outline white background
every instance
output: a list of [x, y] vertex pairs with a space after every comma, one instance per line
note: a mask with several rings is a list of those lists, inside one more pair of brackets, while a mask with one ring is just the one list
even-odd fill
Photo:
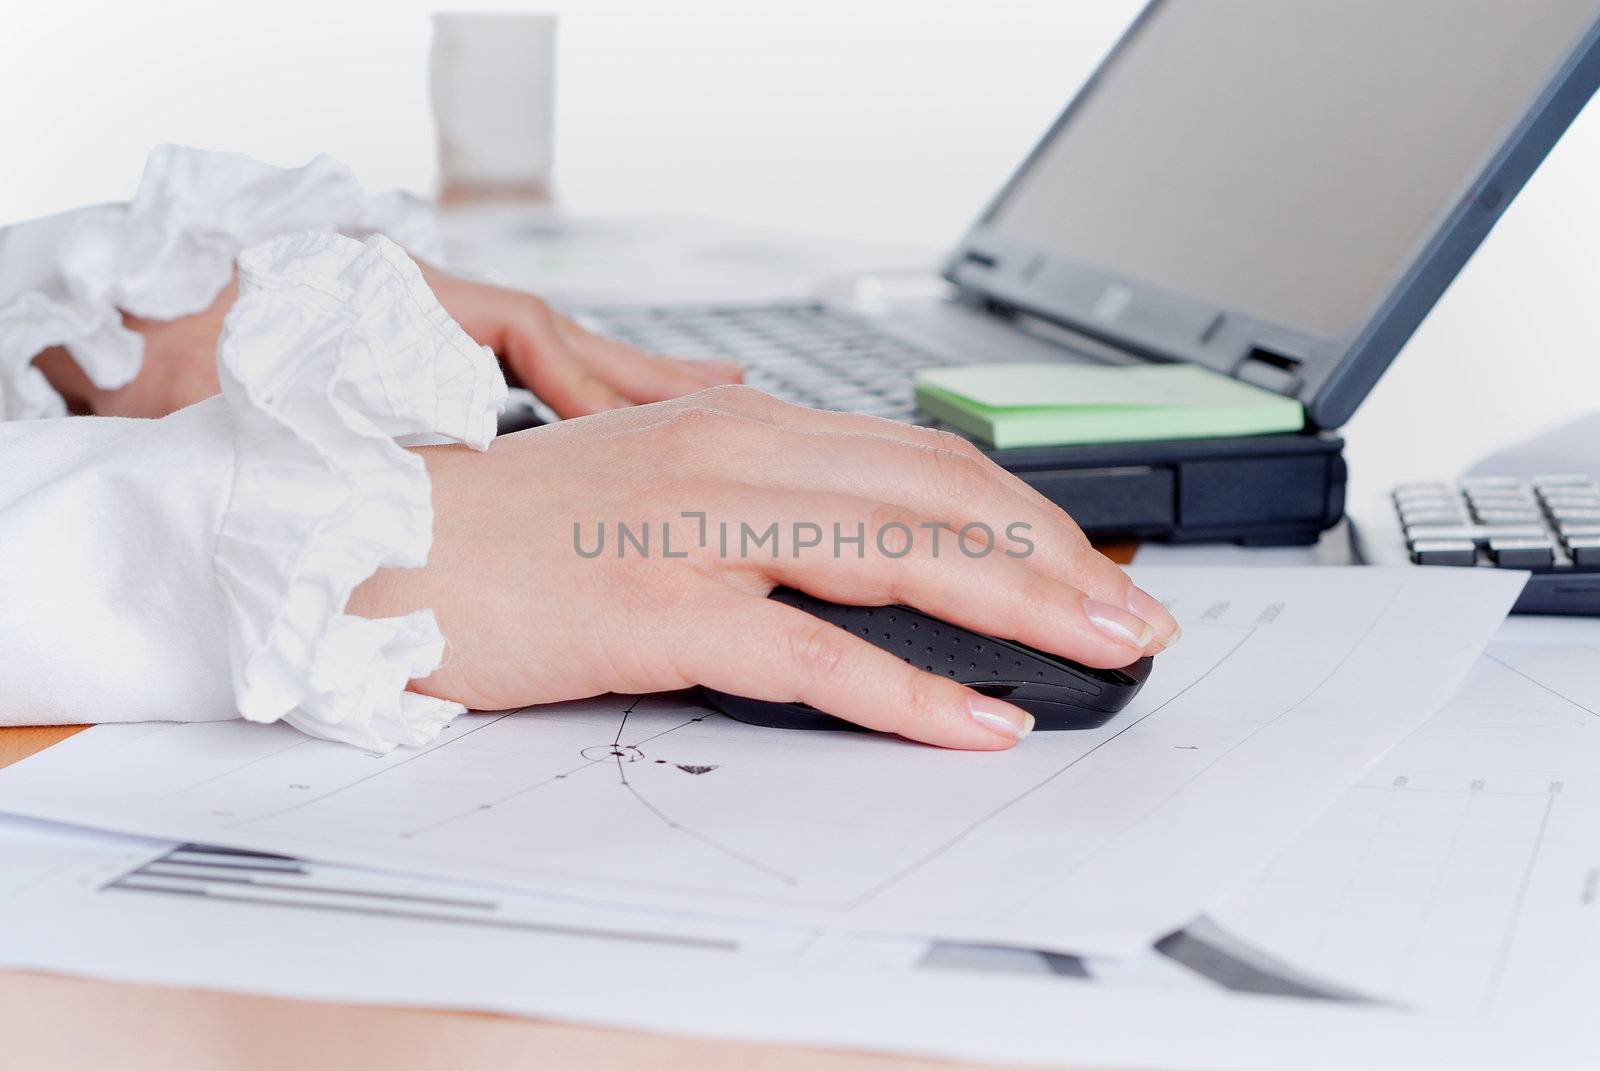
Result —
[[[796, 4], [721, 0], [574, 0], [537, 6], [561, 14], [556, 185], [562, 200], [578, 209], [684, 209], [791, 229], [940, 246], [953, 239], [1044, 128], [1140, 5], [1129, 0], [1001, 0], [985, 3], [819, 0]], [[148, 147], [162, 140], [233, 149], [288, 165], [323, 150], [353, 165], [370, 187], [432, 188], [434, 153], [426, 84], [429, 11], [456, 6], [417, 0], [284, 0], [249, 4], [4, 0], [0, 26], [0, 221], [129, 195]], [[1357, 474], [1388, 479], [1453, 472], [1486, 449], [1547, 423], [1600, 405], [1600, 107], [1591, 107], [1578, 121], [1348, 429]]]

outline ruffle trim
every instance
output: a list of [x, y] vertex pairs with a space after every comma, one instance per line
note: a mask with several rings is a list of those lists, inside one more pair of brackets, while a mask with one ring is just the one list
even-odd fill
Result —
[[33, 419], [67, 416], [67, 405], [34, 362], [37, 356], [51, 347], [64, 346], [93, 383], [106, 390], [124, 386], [136, 376], [142, 359], [142, 337], [125, 327], [115, 308], [53, 300], [36, 291], [29, 291], [0, 310], [0, 420]]
[[369, 197], [347, 167], [322, 154], [300, 168], [275, 168], [243, 155], [161, 145], [149, 155], [135, 198], [125, 206], [101, 206], [78, 213], [56, 252], [57, 277], [47, 291], [30, 290], [0, 308], [0, 419], [24, 419], [64, 415], [66, 407], [31, 361], [45, 348], [64, 344], [96, 387], [118, 389], [138, 375], [143, 355], [141, 337], [121, 326], [121, 313], [167, 321], [208, 308], [231, 278], [240, 251], [276, 236], [308, 229], [389, 234], [417, 255], [433, 258], [440, 246], [432, 212], [420, 199], [398, 192]]
[[216, 543], [215, 569], [228, 617], [231, 667], [239, 713], [251, 721], [285, 720], [312, 735], [380, 751], [429, 742], [462, 706], [405, 691], [406, 683], [439, 667], [445, 646], [431, 610], [379, 621], [343, 614], [352, 590], [381, 566], [421, 567], [432, 540], [431, 485], [422, 461], [396, 443], [396, 437], [435, 436], [486, 449], [507, 390], [496, 360], [450, 319], [404, 251], [381, 235], [362, 243], [329, 233], [301, 233], [249, 249], [239, 257], [240, 295], [226, 320], [219, 346], [220, 381], [236, 420], [235, 480]]

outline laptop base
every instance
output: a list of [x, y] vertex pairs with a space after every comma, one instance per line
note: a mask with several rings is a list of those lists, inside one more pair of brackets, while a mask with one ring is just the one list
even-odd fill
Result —
[[1248, 546], [1310, 545], [1342, 518], [1348, 472], [1342, 454], [1342, 439], [1328, 432], [1201, 440], [1091, 445], [987, 451], [988, 455], [1067, 511], [1091, 538], [1102, 541], [1233, 542]]

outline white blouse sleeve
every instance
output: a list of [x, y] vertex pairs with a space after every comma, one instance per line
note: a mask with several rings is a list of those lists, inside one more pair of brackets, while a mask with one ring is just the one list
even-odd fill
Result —
[[227, 318], [218, 352], [223, 394], [160, 420], [65, 418], [0, 424], [0, 720], [21, 723], [244, 717], [256, 721], [286, 720], [311, 734], [376, 750], [429, 741], [461, 707], [405, 691], [406, 682], [438, 668], [445, 644], [430, 610], [379, 621], [344, 614], [350, 591], [380, 566], [418, 567], [425, 562], [433, 533], [430, 484], [421, 460], [402, 446], [421, 437], [487, 448], [506, 389], [498, 364], [448, 317], [406, 254], [382, 236], [359, 242], [330, 233], [300, 233], [253, 248], [238, 258], [241, 294]]
[[324, 155], [299, 168], [276, 168], [246, 156], [164, 145], [151, 152], [134, 199], [125, 205], [101, 205], [0, 229], [0, 421], [65, 415], [65, 405], [32, 362], [42, 350], [63, 345], [95, 385], [106, 390], [125, 386], [138, 372], [142, 358], [141, 337], [123, 327], [122, 312], [161, 321], [205, 310], [230, 279], [240, 251], [271, 238], [307, 229], [334, 231], [361, 237], [381, 232], [421, 257], [436, 257], [439, 244], [433, 214], [421, 200], [399, 192], [369, 197], [349, 169]]

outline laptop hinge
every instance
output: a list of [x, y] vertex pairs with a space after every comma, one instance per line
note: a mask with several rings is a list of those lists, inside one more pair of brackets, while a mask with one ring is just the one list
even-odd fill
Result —
[[1303, 383], [1299, 359], [1256, 346], [1243, 357], [1233, 371], [1233, 376], [1240, 380], [1289, 397], [1297, 397]]
[[1141, 363], [1157, 358], [1100, 339], [1063, 324], [1041, 317], [985, 295], [958, 291], [962, 299], [972, 301], [987, 314], [1009, 321], [1011, 326], [1031, 336], [1074, 353], [1112, 364], [1126, 364]]

